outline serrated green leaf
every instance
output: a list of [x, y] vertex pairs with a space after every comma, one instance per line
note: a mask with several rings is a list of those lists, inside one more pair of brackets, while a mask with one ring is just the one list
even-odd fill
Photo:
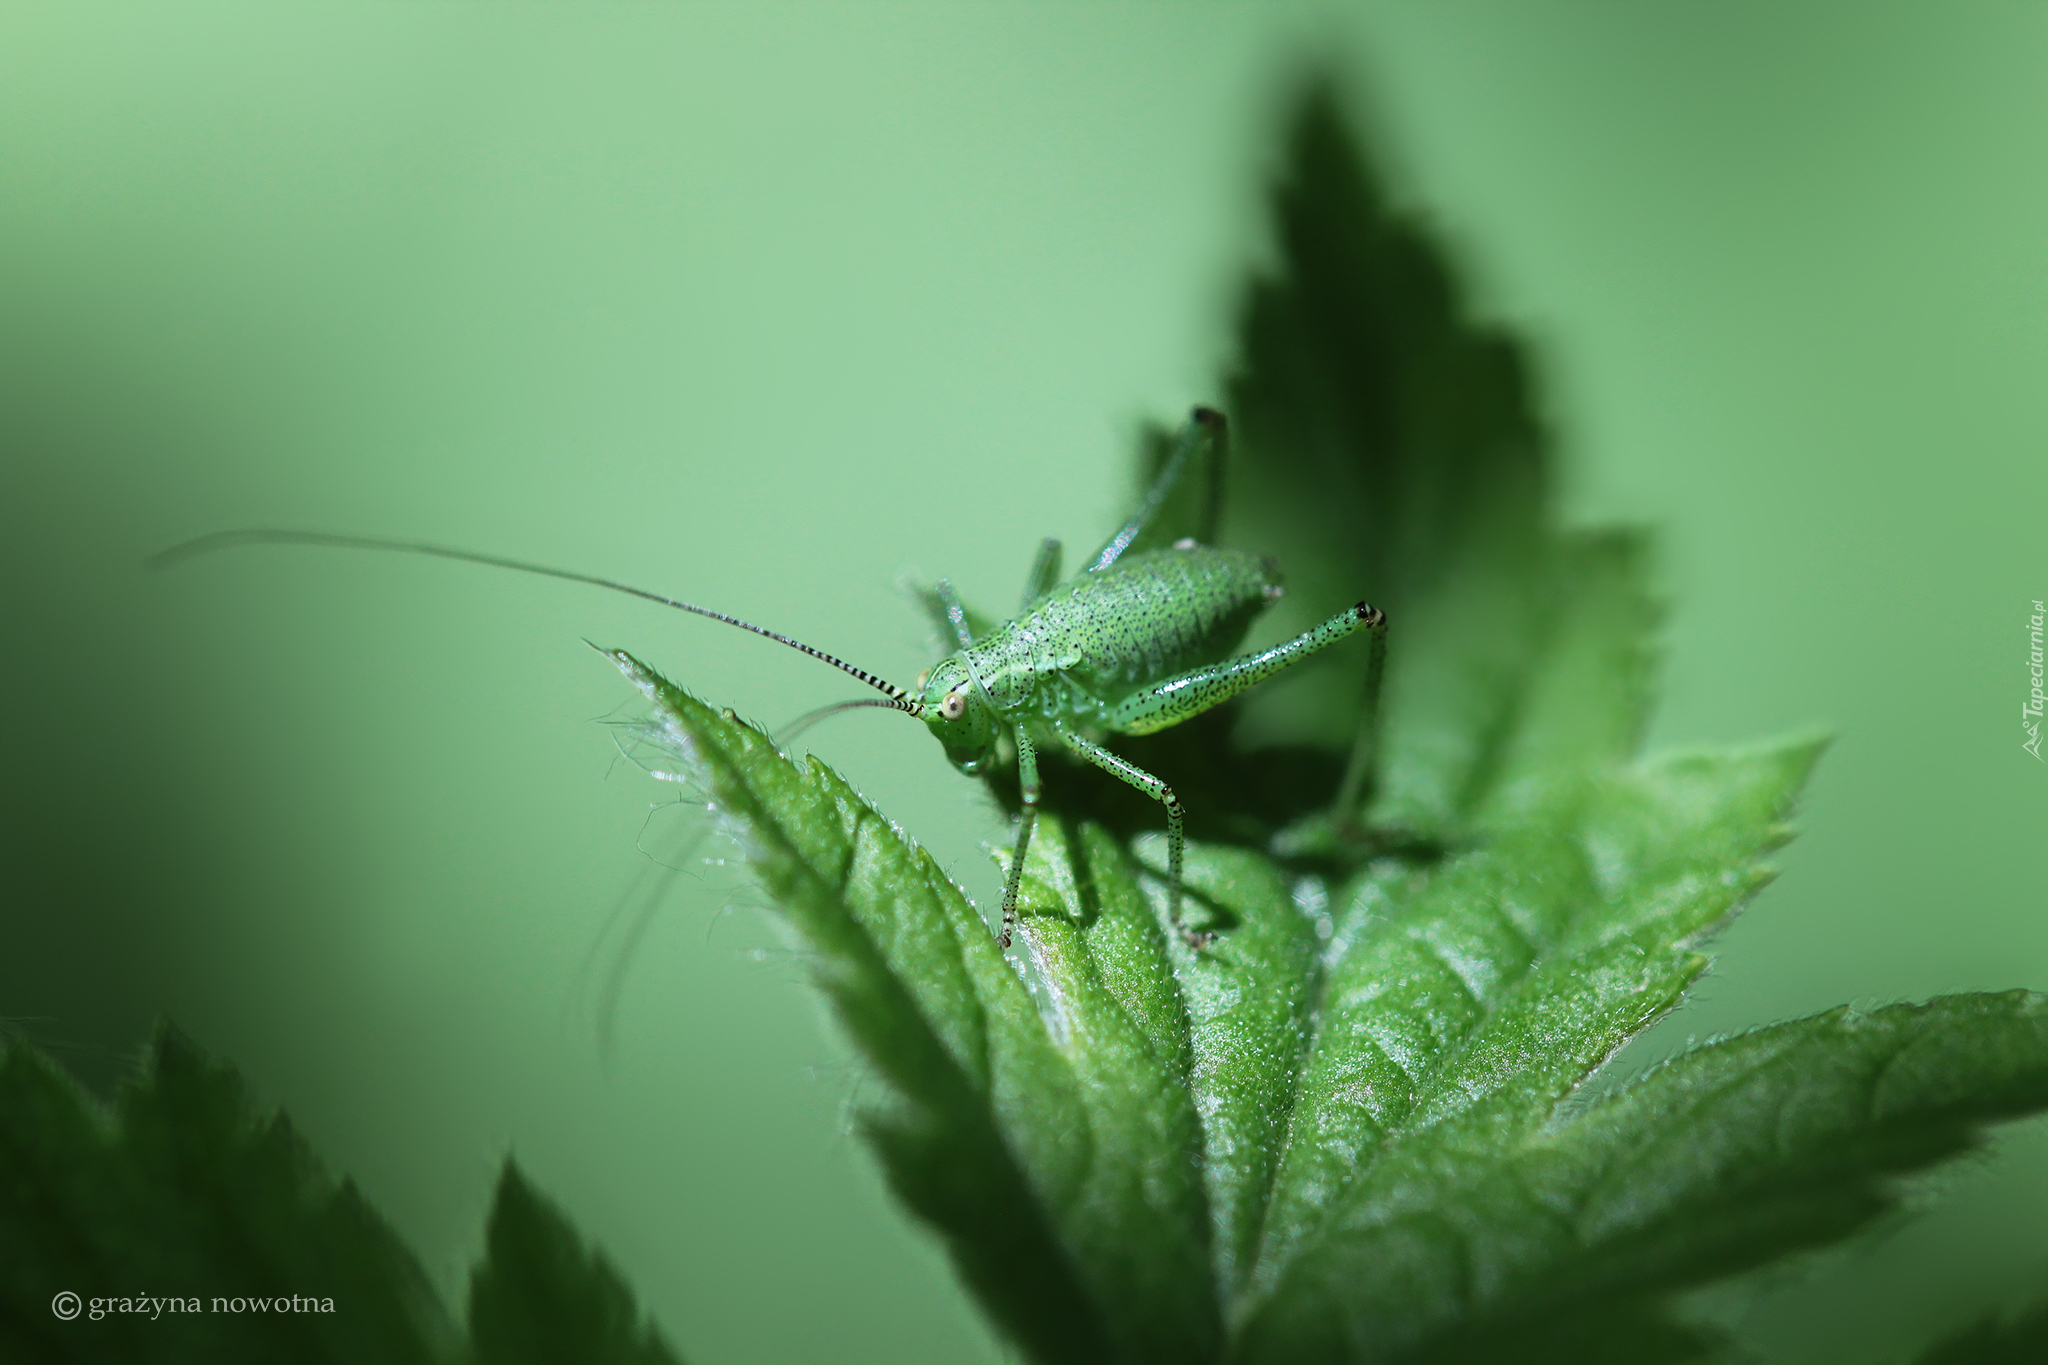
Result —
[[[1160, 1349], [1181, 1359], [1214, 1358], [1221, 1327], [1203, 1256], [1206, 1236], [1190, 1107], [1161, 1055], [1186, 1054], [1185, 1027], [1153, 1009], [1170, 992], [1143, 960], [1148, 931], [1157, 956], [1158, 928], [1140, 923], [1127, 893], [1090, 885], [1086, 913], [1066, 937], [1047, 929], [1047, 967], [1061, 996], [1057, 1029], [1041, 1014], [980, 916], [925, 852], [906, 840], [817, 758], [793, 764], [758, 730], [702, 704], [626, 653], [609, 654], [655, 705], [645, 738], [687, 771], [730, 821], [844, 1027], [890, 1088], [889, 1099], [863, 1115], [863, 1126], [900, 1197], [946, 1236], [959, 1268], [997, 1323], [1041, 1360], [1135, 1359]], [[1079, 936], [1128, 948], [1108, 969], [1062, 971], [1059, 958]]]
[[[1979, 1123], [2047, 1106], [2048, 1039], [2011, 1000], [1826, 1018], [1700, 1050], [1578, 1112], [1572, 1096], [1603, 1061], [1679, 999], [1706, 966], [1703, 941], [1763, 884], [1818, 742], [1637, 759], [1651, 699], [1657, 604], [1640, 531], [1564, 531], [1551, 520], [1549, 463], [1518, 347], [1467, 317], [1443, 254], [1415, 218], [1392, 210], [1324, 87], [1303, 102], [1276, 200], [1280, 262], [1249, 294], [1231, 391], [1242, 438], [1229, 462], [1225, 543], [1276, 553], [1292, 578], [1283, 631], [1367, 596], [1392, 620], [1381, 761], [1358, 812], [1332, 809], [1359, 715], [1363, 654], [1337, 649], [1247, 713], [1227, 706], [1145, 738], [1108, 737], [1120, 755], [1170, 784], [1187, 810], [1185, 912], [1215, 940], [1197, 952], [1165, 921], [1159, 803], [1046, 744], [1042, 809], [1022, 875], [1021, 964], [1007, 963], [980, 915], [924, 855], [816, 759], [793, 765], [757, 730], [709, 709], [623, 653], [611, 655], [654, 703], [644, 735], [688, 772], [745, 847], [851, 1037], [888, 1086], [865, 1125], [895, 1188], [936, 1229], [992, 1318], [1037, 1361], [1700, 1361], [1731, 1356], [1729, 1342], [1669, 1310], [1670, 1294], [1854, 1229], [1885, 1202], [1881, 1179], [1958, 1151]], [[1948, 1060], [1976, 1045], [1985, 1056], [1946, 1092], [1915, 1050]], [[1745, 1148], [1768, 1101], [1801, 1142]], [[1199, 490], [1181, 488], [1159, 535], [1205, 515]], [[1883, 1067], [1889, 1110], [1844, 1101]], [[1167, 437], [1142, 441], [1141, 473], [1157, 469]], [[998, 771], [990, 788], [1015, 810], [1015, 776]]]
[[[161, 1029], [140, 1076], [121, 1091], [110, 1117], [29, 1047], [11, 1047], [0, 1058], [0, 1357], [25, 1361], [438, 1361], [453, 1357], [457, 1340], [412, 1257], [350, 1184], [328, 1178], [286, 1119], [253, 1119], [235, 1073], [202, 1057], [180, 1033]], [[179, 1307], [116, 1309], [94, 1320], [91, 1299], [178, 1298]], [[84, 1314], [66, 1322], [52, 1311], [53, 1298], [66, 1290], [88, 1302]], [[272, 1312], [269, 1304], [296, 1297], [302, 1307]], [[245, 1305], [216, 1310], [216, 1296]]]
[[[1189, 915], [1222, 932], [1216, 948], [1195, 954], [1165, 927], [1148, 870], [1104, 830], [1044, 815], [1028, 856], [1021, 933], [1044, 998], [1035, 1006], [977, 915], [917, 850], [814, 758], [794, 765], [758, 731], [693, 700], [626, 654], [611, 655], [655, 703], [654, 739], [732, 819], [852, 1034], [895, 1091], [867, 1126], [905, 1200], [948, 1235], [963, 1272], [997, 1319], [1033, 1310], [1012, 1332], [1039, 1358], [1212, 1359], [1227, 1351], [1220, 1331], [1188, 1332], [1193, 1316], [1226, 1304], [1242, 1358], [1286, 1359], [1299, 1348], [1296, 1300], [1342, 1306], [1327, 1268], [1347, 1255], [1351, 1210], [1452, 1176], [1542, 1132], [1564, 1097], [1620, 1042], [1670, 1006], [1705, 963], [1689, 942], [1762, 884], [1753, 860], [1783, 840], [1783, 816], [1818, 749], [1813, 742], [1735, 755], [1696, 755], [1573, 776], [1490, 832], [1488, 842], [1425, 870], [1377, 866], [1344, 891], [1322, 939], [1313, 889], [1252, 852], [1195, 845], [1187, 858]], [[1713, 1342], [1641, 1305], [1613, 1325], [1691, 1359]], [[1365, 1283], [1384, 1290], [1408, 1273], [1395, 1255], [1376, 1258]], [[1521, 1209], [1505, 1208], [1495, 1233], [1512, 1243]], [[1030, 1080], [1005, 1098], [992, 1083], [1005, 1072]], [[1557, 1336], [1575, 1352], [1593, 1349], [1586, 1329]], [[1048, 1288], [1019, 1272], [1067, 1271]], [[1398, 1316], [1384, 1324], [1388, 1343], [1404, 1341]], [[1044, 1339], [1061, 1322], [1071, 1334], [1056, 1347]]]
[[1428, 871], [1371, 869], [1343, 899], [1333, 954], [1248, 1313], [1281, 1286], [1351, 1200], [1370, 1197], [1376, 1170], [1413, 1150], [1440, 1156], [1488, 1149], [1544, 1123], [1557, 1101], [1633, 1033], [1670, 1008], [1706, 963], [1687, 941], [1720, 919], [1761, 883], [1750, 862], [1781, 839], [1781, 817], [1815, 756], [1813, 745], [1734, 757], [1695, 756], [1558, 785], [1519, 827], [1500, 830], [1489, 844]]
[[1846, 1235], [1895, 1206], [1887, 1180], [1954, 1155], [1976, 1142], [1982, 1125], [2048, 1107], [2048, 999], [2015, 993], [1956, 997], [1863, 1013], [1841, 1009], [1694, 1049], [1563, 1124], [1485, 1147], [1449, 1148], [1381, 1163], [1370, 1181], [1349, 1193], [1322, 1233], [1316, 1256], [1303, 1256], [1245, 1333], [1246, 1360], [1329, 1361], [1463, 1358], [1479, 1343], [1616, 1311]]
[[1216, 1279], [1226, 1304], [1240, 1295], [1253, 1264], [1283, 1152], [1287, 1122], [1295, 1104], [1299, 1069], [1312, 1035], [1314, 988], [1319, 975], [1317, 923], [1296, 899], [1294, 881], [1267, 860], [1234, 848], [1199, 848], [1188, 864], [1189, 892], [1210, 910], [1210, 924], [1228, 933], [1228, 941], [1199, 954], [1176, 949], [1177, 974], [1192, 1019], [1195, 1062], [1190, 1084], [1204, 1121], [1203, 1155], [1214, 1228]]
[[1074, 836], [1052, 819], [1029, 854], [1041, 884], [1054, 884], [1062, 896], [1061, 913], [1036, 915], [1023, 936], [1047, 998], [1043, 1020], [1081, 1088], [1090, 1136], [1088, 1196], [1068, 1230], [1074, 1241], [1099, 1240], [1105, 1250], [1125, 1236], [1138, 1254], [1119, 1273], [1116, 1292], [1126, 1309], [1149, 1299], [1160, 1326], [1173, 1324], [1172, 1338], [1132, 1336], [1129, 1342], [1161, 1341], [1190, 1359], [1213, 1355], [1220, 1330], [1214, 1293], [1208, 1282], [1208, 1233], [1199, 1159], [1201, 1128], [1187, 1083], [1192, 1064], [1190, 1025], [1166, 953], [1167, 939], [1131, 876], [1117, 874], [1122, 854], [1100, 828], [1084, 827]]
[[[470, 1317], [475, 1341], [465, 1344], [436, 1301], [417, 1262], [350, 1183], [329, 1177], [283, 1115], [254, 1116], [233, 1069], [207, 1059], [175, 1029], [161, 1027], [140, 1071], [107, 1112], [32, 1048], [17, 1046], [0, 1051], [0, 1358], [10, 1362], [174, 1362], [365, 1365], [442, 1362], [661, 1365], [676, 1359], [639, 1320], [626, 1287], [507, 1163], [492, 1217], [488, 1259], [476, 1272]], [[64, 1293], [78, 1296], [72, 1318], [59, 1311]]]
[[[1145, 1160], [1155, 1165], [1197, 1145], [1212, 1230], [1190, 1247], [1212, 1257], [1217, 1296], [1226, 1301], [1238, 1291], [1249, 1266], [1273, 1180], [1297, 1067], [1309, 1039], [1309, 1005], [1318, 948], [1313, 922], [1294, 901], [1286, 875], [1266, 860], [1233, 848], [1191, 847], [1184, 874], [1190, 913], [1230, 935], [1228, 945], [1198, 953], [1189, 950], [1144, 896], [1139, 869], [1100, 826], [1082, 826], [1077, 838], [1057, 816], [1048, 816], [1027, 858], [1026, 882], [1040, 897], [1025, 904], [1024, 938], [1046, 993], [1045, 1014], [1055, 1033], [1071, 1034], [1090, 995], [1105, 990], [1153, 1049], [1158, 1070], [1191, 1099], [1196, 1125], [1184, 1124], [1180, 1105], [1150, 1136]], [[1210, 1270], [1199, 1261], [1184, 1272], [1200, 1277]]]
[[474, 1365], [677, 1365], [677, 1358], [654, 1328], [643, 1322], [625, 1283], [603, 1257], [588, 1250], [558, 1210], [541, 1197], [508, 1159], [502, 1170], [487, 1231], [486, 1258], [472, 1274], [468, 1315]]

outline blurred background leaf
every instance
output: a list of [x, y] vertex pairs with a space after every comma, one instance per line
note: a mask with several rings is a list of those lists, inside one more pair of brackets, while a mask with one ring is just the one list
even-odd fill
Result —
[[553, 1365], [587, 1361], [591, 1365], [680, 1365], [677, 1357], [643, 1317], [627, 1286], [607, 1260], [587, 1248], [561, 1213], [537, 1192], [509, 1159], [501, 1171], [488, 1228], [485, 1259], [472, 1271], [468, 1314], [472, 1359], [479, 1365]]
[[1987, 1315], [1984, 1320], [1957, 1331], [1914, 1358], [1916, 1365], [2014, 1365], [2040, 1359], [2048, 1350], [2048, 1308], [2037, 1305], [2019, 1312]]
[[[507, 1160], [499, 1180], [485, 1256], [472, 1275], [469, 1318], [472, 1340], [462, 1341], [414, 1258], [351, 1183], [332, 1178], [283, 1114], [254, 1115], [234, 1068], [205, 1057], [181, 1033], [165, 1025], [109, 1114], [33, 1048], [13, 1045], [0, 1052], [0, 1353], [12, 1362], [404, 1362], [474, 1361], [477, 1365], [677, 1365], [610, 1266], [588, 1249]], [[55, 1305], [67, 1290], [74, 1299], [68, 1318]]]

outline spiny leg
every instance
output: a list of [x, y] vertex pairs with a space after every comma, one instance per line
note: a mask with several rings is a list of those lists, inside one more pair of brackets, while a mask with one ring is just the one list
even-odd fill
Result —
[[[1213, 708], [1280, 671], [1364, 628], [1372, 633], [1373, 651], [1368, 666], [1369, 699], [1376, 711], [1379, 677], [1384, 662], [1385, 613], [1361, 601], [1291, 640], [1255, 654], [1243, 655], [1178, 675], [1127, 698], [1110, 712], [1109, 727], [1125, 733], [1144, 734], [1163, 729]], [[1182, 839], [1179, 804], [1165, 784], [1111, 754], [1061, 729], [1061, 737], [1081, 754], [1142, 789], [1151, 791], [1168, 806], [1171, 842], [1170, 906], [1175, 924], [1194, 947], [1204, 946], [1209, 936], [1192, 934], [1179, 924], [1179, 902]]]
[[1088, 567], [1091, 572], [1108, 568], [1146, 532], [1168, 502], [1197, 452], [1206, 448], [1210, 455], [1208, 476], [1194, 528], [1197, 539], [1213, 538], [1220, 511], [1221, 487], [1227, 424], [1222, 414], [1206, 407], [1195, 407], [1189, 421], [1176, 438], [1172, 450], [1135, 514], [1111, 537]]
[[1002, 925], [999, 937], [999, 945], [1006, 950], [1011, 945], [1021, 876], [1034, 825], [1040, 797], [1040, 783], [1034, 747], [1021, 725], [1015, 731], [1018, 769], [1022, 799], [1017, 834], [1006, 878], [1002, 902]]
[[1382, 659], [1386, 614], [1362, 601], [1338, 613], [1303, 634], [1259, 653], [1242, 655], [1180, 674], [1129, 696], [1112, 709], [1106, 724], [1121, 733], [1146, 734], [1161, 730], [1209, 710], [1275, 674], [1364, 628], [1375, 633], [1375, 659]]
[[1183, 923], [1180, 910], [1182, 884], [1184, 837], [1184, 810], [1171, 788], [1162, 780], [1055, 721], [1050, 724], [1055, 733], [1072, 751], [1162, 803], [1168, 818], [1169, 854], [1168, 906], [1171, 923], [1191, 948], [1199, 949], [1207, 946], [1214, 934], [1190, 931]]

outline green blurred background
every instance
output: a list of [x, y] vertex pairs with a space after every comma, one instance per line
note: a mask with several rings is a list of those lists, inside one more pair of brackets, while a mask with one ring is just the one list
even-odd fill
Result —
[[[1478, 309], [1531, 337], [1565, 463], [1570, 517], [1659, 524], [1673, 606], [1657, 746], [1833, 730], [1781, 880], [1722, 941], [1718, 971], [1646, 1047], [1836, 1004], [2048, 982], [2048, 771], [2019, 750], [2026, 611], [2048, 588], [2041, 514], [2048, 481], [2048, 10], [2040, 6], [1074, 6], [221, 6], [0, 8], [0, 546], [6, 872], [0, 1014], [105, 1088], [160, 1012], [233, 1061], [386, 1211], [453, 1297], [478, 1246], [493, 1163], [508, 1148], [610, 1253], [683, 1351], [705, 1363], [999, 1359], [934, 1246], [893, 1209], [848, 1126], [861, 1084], [735, 869], [696, 865], [634, 956], [608, 1061], [595, 1041], [607, 917], [651, 861], [720, 855], [592, 722], [629, 711], [629, 688], [580, 642], [628, 645], [708, 697], [774, 723], [850, 693], [844, 680], [761, 642], [588, 591], [440, 563], [258, 550], [145, 577], [145, 554], [200, 531], [267, 523], [433, 538], [612, 574], [750, 616], [904, 681], [924, 664], [924, 630], [895, 587], [904, 569], [952, 575], [975, 600], [1009, 602], [1038, 536], [1099, 537], [1119, 509], [1135, 424], [1214, 396], [1243, 264], [1263, 252], [1261, 188], [1292, 77], [1312, 55], [1342, 69], [1405, 198], [1427, 207], [1464, 265]], [[1796, 1360], [1872, 1346], [2048, 1278], [2048, 1132], [2006, 1132], [1993, 1160], [1943, 1178], [1944, 1211], [1814, 1265], [1715, 1294], [1711, 1308]], [[993, 813], [914, 727], [862, 712], [810, 740], [986, 900]]]

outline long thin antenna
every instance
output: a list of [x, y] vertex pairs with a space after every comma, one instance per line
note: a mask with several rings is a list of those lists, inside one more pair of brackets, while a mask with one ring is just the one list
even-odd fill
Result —
[[168, 568], [203, 554], [250, 545], [298, 545], [411, 553], [501, 568], [599, 587], [728, 624], [776, 641], [837, 668], [890, 697], [886, 704], [921, 718], [924, 707], [897, 686], [800, 641], [724, 613], [604, 578], [519, 560], [428, 543], [288, 529], [252, 528], [213, 533], [184, 542], [151, 556], [145, 563], [154, 571]]
[[872, 699], [860, 699], [823, 706], [801, 716], [773, 734], [772, 741], [776, 747], [786, 749], [791, 741], [818, 723], [835, 715], [851, 710], [872, 708], [893, 709], [895, 704], [889, 701]]

